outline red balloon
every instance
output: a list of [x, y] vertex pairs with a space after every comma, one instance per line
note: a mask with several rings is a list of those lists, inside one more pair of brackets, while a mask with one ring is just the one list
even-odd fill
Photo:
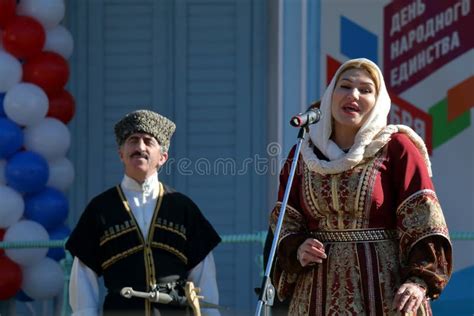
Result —
[[61, 121], [66, 124], [73, 118], [75, 111], [75, 101], [72, 95], [66, 90], [63, 90], [49, 97], [49, 106], [47, 116], [55, 118]]
[[23, 65], [23, 81], [35, 84], [42, 88], [47, 94], [52, 95], [62, 90], [69, 78], [69, 67], [67, 61], [60, 55], [53, 52], [45, 51], [40, 53], [28, 60]]
[[11, 260], [6, 256], [1, 256], [0, 259], [0, 300], [6, 300], [16, 295], [16, 293], [20, 290], [22, 282], [22, 272], [20, 266], [16, 263]]
[[[0, 241], [4, 241], [3, 240], [5, 233], [5, 229], [0, 229]], [[5, 253], [4, 249], [2, 248], [0, 248], [0, 257], [4, 255]], [[2, 0], [0, 0], [1, 3]]]
[[4, 29], [3, 36], [3, 45], [6, 51], [7, 51], [18, 58], [26, 59], [35, 55], [42, 51], [46, 39], [45, 31], [42, 25], [33, 18], [24, 16], [16, 16], [7, 23]]
[[0, 0], [0, 28], [4, 28], [9, 21], [15, 16], [16, 6], [16, 0]]

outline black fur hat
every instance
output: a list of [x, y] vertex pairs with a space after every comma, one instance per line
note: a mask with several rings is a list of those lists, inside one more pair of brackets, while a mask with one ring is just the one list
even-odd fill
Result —
[[170, 140], [177, 126], [169, 119], [155, 112], [148, 110], [138, 110], [127, 114], [123, 119], [116, 123], [114, 129], [117, 142], [119, 146], [123, 144], [128, 137], [134, 133], [146, 133], [153, 136], [158, 142], [162, 146], [168, 149], [170, 144]]

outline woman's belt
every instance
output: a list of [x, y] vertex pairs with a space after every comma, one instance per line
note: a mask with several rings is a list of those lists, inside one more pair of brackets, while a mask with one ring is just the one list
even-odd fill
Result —
[[332, 231], [312, 231], [311, 234], [312, 236], [322, 242], [330, 243], [339, 242], [371, 242], [387, 240], [395, 239], [399, 238], [396, 230], [380, 229], [368, 229], [366, 230], [354, 230]]

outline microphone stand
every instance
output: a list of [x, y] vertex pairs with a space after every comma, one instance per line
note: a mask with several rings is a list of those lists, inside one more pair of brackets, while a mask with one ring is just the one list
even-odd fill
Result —
[[271, 248], [263, 279], [256, 310], [255, 316], [260, 316], [262, 309], [265, 305], [265, 315], [269, 315], [269, 310], [273, 303], [276, 294], [275, 289], [271, 282], [270, 274], [272, 268], [278, 242], [286, 210], [294, 176], [303, 140], [308, 130], [308, 125], [304, 125], [299, 129], [297, 144], [288, 179], [285, 190], [280, 212], [275, 230]]

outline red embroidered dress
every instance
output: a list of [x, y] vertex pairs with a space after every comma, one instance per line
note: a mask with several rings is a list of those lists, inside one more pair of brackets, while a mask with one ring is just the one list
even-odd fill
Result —
[[[391, 308], [395, 293], [401, 284], [409, 279], [427, 288], [427, 298], [437, 298], [449, 279], [451, 272], [451, 244], [442, 211], [424, 161], [418, 149], [405, 134], [395, 133], [385, 146], [373, 156], [365, 159], [354, 168], [337, 174], [320, 174], [309, 170], [301, 156], [293, 183], [280, 239], [273, 282], [281, 299], [287, 298], [291, 299], [289, 315], [400, 315]], [[328, 237], [324, 243], [328, 258], [323, 263], [303, 268], [296, 258], [296, 250], [305, 239], [313, 237], [321, 240], [323, 236]], [[293, 148], [281, 172], [280, 181], [279, 200], [282, 200], [294, 152]], [[279, 201], [272, 212], [271, 227], [275, 228], [281, 204]], [[431, 314], [429, 302], [425, 300], [417, 315]], [[321, 159], [325, 158], [316, 148], [314, 153]], [[336, 240], [331, 239], [335, 231]], [[355, 236], [357, 241], [349, 240]]]

